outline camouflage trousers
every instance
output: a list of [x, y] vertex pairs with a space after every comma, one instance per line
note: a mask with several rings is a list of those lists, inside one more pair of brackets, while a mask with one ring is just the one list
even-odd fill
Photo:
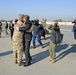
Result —
[[13, 42], [12, 44], [13, 48], [14, 60], [15, 61], [17, 61], [17, 63], [21, 63], [23, 55], [23, 43], [21, 42]]

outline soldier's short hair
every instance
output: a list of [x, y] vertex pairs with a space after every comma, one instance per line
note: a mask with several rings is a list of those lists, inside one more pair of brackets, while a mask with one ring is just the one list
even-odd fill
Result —
[[18, 16], [23, 18], [24, 16], [24, 14], [18, 14], [20, 15]]
[[24, 15], [24, 18], [27, 18], [29, 20], [30, 19], [29, 15]]
[[54, 20], [52, 21], [56, 23], [54, 24], [58, 24], [58, 20]]
[[15, 23], [17, 23], [18, 19], [15, 19]]
[[36, 19], [37, 22], [39, 22], [39, 19]]

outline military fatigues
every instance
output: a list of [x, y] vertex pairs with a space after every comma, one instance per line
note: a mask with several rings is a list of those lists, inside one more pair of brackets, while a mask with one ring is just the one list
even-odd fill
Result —
[[7, 21], [4, 25], [4, 31], [6, 35], [8, 34], [7, 29], [8, 29], [8, 25]]
[[[54, 60], [56, 55], [56, 48], [57, 44], [53, 43], [51, 39], [50, 41], [49, 48], [50, 55], [50, 59], [51, 57], [53, 61]], [[59, 26], [56, 25], [54, 26], [51, 25], [48, 29], [50, 29], [52, 34], [53, 33], [56, 31], [60, 32]]]
[[44, 28], [45, 26], [46, 28], [46, 20], [42, 20], [41, 22]]
[[24, 31], [24, 39], [23, 37], [24, 43], [23, 41], [24, 45], [24, 51], [26, 59], [26, 63], [23, 65], [28, 65], [26, 66], [30, 65], [31, 61], [30, 50], [30, 46], [32, 38], [32, 34], [33, 26], [30, 21], [29, 22], [25, 24], [25, 27], [21, 27], [20, 26], [19, 31]]
[[2, 23], [0, 21], [0, 39], [1, 37], [2, 27]]
[[[15, 63], [16, 61], [19, 65], [21, 63], [23, 52], [23, 34], [25, 33], [18, 31], [14, 30], [12, 41], [13, 51]], [[25, 25], [20, 21], [18, 21], [16, 25], [13, 27], [17, 26], [18, 27], [23, 27]]]

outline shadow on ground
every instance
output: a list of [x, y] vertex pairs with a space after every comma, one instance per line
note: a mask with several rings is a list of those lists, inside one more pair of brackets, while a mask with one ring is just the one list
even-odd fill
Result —
[[12, 54], [14, 52], [12, 51], [8, 51], [6, 52], [0, 53], [0, 57]]
[[32, 56], [33, 60], [32, 61], [33, 64], [38, 62], [41, 61], [49, 56], [49, 51], [47, 50], [45, 51], [44, 51]]
[[50, 39], [51, 36], [47, 36], [49, 37], [45, 37], [45, 39], [43, 38], [40, 40], [46, 40]]
[[[33, 60], [32, 61], [33, 64], [38, 62], [48, 57], [49, 55], [50, 57], [49, 51], [47, 50], [45, 51], [44, 51], [38, 54], [32, 56]], [[68, 44], [61, 44], [63, 45], [58, 45], [56, 51], [56, 52], [60, 52], [62, 50], [66, 49], [68, 46]], [[45, 47], [49, 45], [49, 42], [47, 42], [46, 44], [45, 42]]]
[[58, 55], [56, 58], [56, 62], [60, 60], [66, 56], [71, 53], [76, 53], [76, 45], [72, 45], [72, 47], [70, 49], [66, 50]]
[[[48, 46], [49, 46], [49, 42], [48, 42], [44, 44], [43, 45], [44, 48]], [[37, 44], [39, 45], [36, 45], [36, 48], [35, 49], [41, 46], [42, 45]], [[29, 48], [32, 49], [34, 47], [32, 46]]]
[[65, 50], [69, 45], [70, 44], [61, 44], [57, 46], [56, 51], [56, 52], [60, 52], [61, 50]]
[[[57, 52], [61, 52], [59, 51], [63, 50], [63, 52], [59, 54], [56, 58], [56, 62], [60, 60], [66, 56], [71, 53], [75, 53], [76, 51], [76, 45], [72, 45], [72, 47], [71, 48], [67, 50], [67, 49], [69, 45], [67, 44], [61, 44], [63, 45], [58, 45], [56, 51]], [[49, 55], [50, 57], [49, 51], [47, 50], [45, 51], [44, 51], [38, 54], [32, 56], [33, 60], [32, 61], [33, 64], [38, 62], [48, 57]]]

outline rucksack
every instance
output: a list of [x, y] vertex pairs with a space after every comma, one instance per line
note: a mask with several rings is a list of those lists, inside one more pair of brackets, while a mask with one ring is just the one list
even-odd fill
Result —
[[62, 43], [63, 39], [63, 34], [62, 34], [59, 32], [53, 32], [55, 33], [51, 33], [51, 39], [53, 43], [58, 44]]

